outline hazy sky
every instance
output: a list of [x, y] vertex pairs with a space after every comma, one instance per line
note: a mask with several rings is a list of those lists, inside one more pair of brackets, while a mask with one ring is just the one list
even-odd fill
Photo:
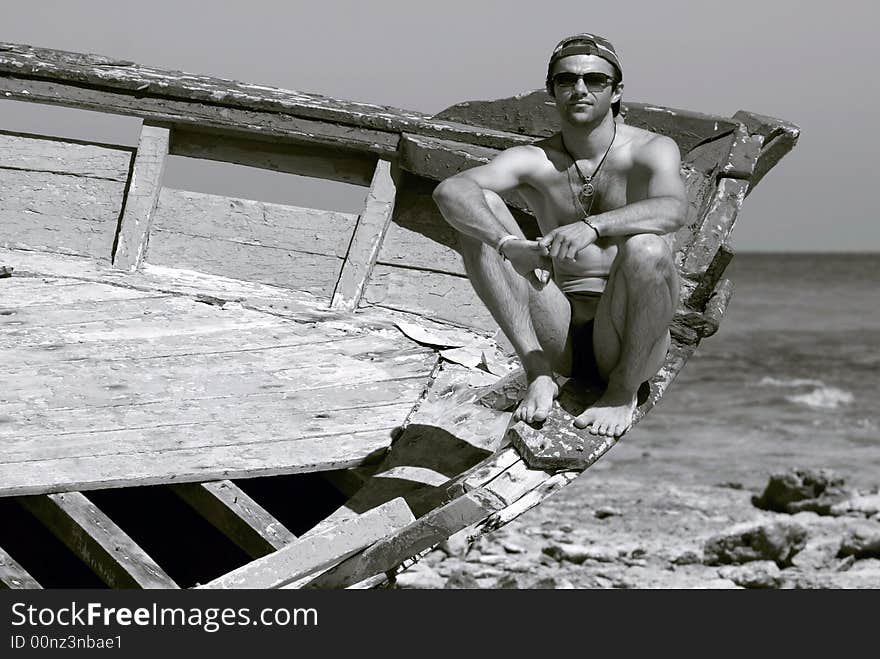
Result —
[[[744, 109], [793, 121], [803, 129], [799, 144], [747, 199], [734, 233], [736, 250], [879, 250], [880, 230], [876, 217], [876, 117], [880, 90], [876, 68], [880, 57], [875, 31], [880, 13], [869, 1], [802, 2], [767, 0], [742, 0], [726, 4], [679, 0], [607, 2], [574, 1], [484, 2], [477, 0], [310, 2], [255, 0], [223, 2], [92, 0], [3, 0], [0, 40], [60, 49], [101, 53], [156, 67], [178, 69], [433, 113], [462, 100], [499, 98], [542, 87], [548, 53], [563, 35], [590, 30], [610, 38], [620, 54], [625, 76], [625, 99], [725, 115]], [[0, 128], [37, 131], [131, 144], [136, 138], [136, 122], [39, 110], [16, 103], [0, 102]]]

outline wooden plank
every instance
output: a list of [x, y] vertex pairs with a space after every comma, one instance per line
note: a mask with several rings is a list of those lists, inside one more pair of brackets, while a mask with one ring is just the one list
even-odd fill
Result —
[[0, 237], [0, 247], [12, 247], [81, 255], [109, 261], [123, 198], [124, 183], [115, 180], [49, 172], [0, 168], [0, 225], [4, 229]]
[[133, 272], [139, 267], [144, 255], [162, 182], [170, 138], [170, 128], [145, 122], [141, 128], [138, 146], [132, 170], [131, 178], [120, 223], [113, 259], [114, 266], [124, 271]]
[[206, 131], [197, 126], [175, 129], [172, 133], [170, 154], [227, 162], [294, 174], [366, 186], [370, 184], [376, 165], [376, 157], [353, 151], [349, 152], [339, 148], [328, 148], [285, 143], [276, 139], [268, 140], [243, 132], [224, 130]]
[[332, 298], [331, 308], [352, 311], [356, 309], [361, 299], [366, 282], [368, 281], [387, 230], [394, 210], [396, 193], [396, 186], [392, 177], [391, 162], [387, 160], [378, 160], [364, 209], [359, 219]]
[[42, 587], [26, 570], [0, 546], [0, 589], [41, 589]]
[[301, 538], [274, 553], [252, 562], [199, 587], [209, 589], [251, 588], [255, 589], [278, 588], [338, 563], [359, 550], [404, 527], [414, 519], [403, 499], [396, 499], [349, 522], [337, 525], [320, 533]]
[[342, 435], [291, 440], [274, 439], [237, 445], [214, 446], [176, 450], [165, 449], [157, 452], [123, 454], [0, 464], [0, 496], [25, 495], [52, 492], [81, 491], [106, 488], [244, 478], [323, 471], [354, 467], [380, 460], [391, 443], [393, 427], [382, 428], [373, 426], [371, 430]]
[[0, 131], [0, 168], [11, 169], [60, 175], [64, 174], [84, 178], [111, 180], [123, 183], [127, 181], [134, 150], [130, 147], [110, 145], [101, 145], [60, 138], [33, 135], [7, 131]]
[[686, 256], [681, 270], [687, 275], [699, 279], [711, 263], [716, 254], [731, 232], [749, 186], [749, 181], [725, 178], [720, 180], [718, 187], [703, 221], [701, 228]]
[[211, 238], [193, 237], [182, 239], [181, 235], [155, 229], [152, 234], [147, 258], [155, 265], [193, 269], [200, 272], [276, 286], [300, 290], [324, 298], [330, 297], [342, 266], [342, 258], [249, 244]]
[[157, 295], [147, 292], [92, 282], [85, 282], [54, 277], [32, 277], [18, 276], [3, 284], [0, 306], [4, 310], [17, 312], [24, 309], [42, 308], [43, 310], [88, 302], [106, 302], [118, 300], [127, 300], [153, 298]]
[[404, 431], [373, 475], [346, 503], [322, 521], [312, 532], [354, 516], [397, 497], [405, 497], [410, 504], [414, 495], [446, 483], [493, 454], [499, 446], [508, 424], [510, 413], [493, 410], [477, 403], [482, 390], [468, 386], [469, 370], [456, 364], [444, 363], [437, 373], [426, 395], [410, 418]]
[[69, 493], [19, 498], [19, 502], [37, 518], [87, 565], [109, 586], [115, 588], [177, 588], [176, 584], [155, 561], [106, 515], [78, 491]]
[[486, 308], [478, 298], [467, 278], [443, 273], [380, 265], [376, 265], [363, 297], [366, 303], [413, 313], [456, 324], [491, 331], [497, 329], [495, 322]]
[[231, 480], [213, 482], [177, 484], [170, 486], [173, 491], [208, 521], [252, 557], [259, 558], [282, 548], [295, 540], [295, 536], [279, 521], [236, 485]]
[[390, 157], [397, 151], [398, 134], [367, 128], [345, 126], [326, 121], [307, 119], [275, 112], [265, 112], [221, 106], [213, 103], [203, 103], [150, 96], [137, 97], [102, 89], [92, 89], [78, 85], [42, 80], [30, 80], [0, 77], [0, 94], [11, 100], [34, 102], [71, 107], [80, 109], [141, 117], [150, 123], [163, 124], [175, 129], [208, 128], [252, 132], [266, 138], [279, 138], [294, 144], [352, 150], [362, 153]]
[[354, 214], [290, 206], [202, 193], [163, 188], [160, 195], [153, 226], [156, 235], [150, 239], [150, 257], [158, 240], [174, 240], [186, 244], [192, 238], [213, 239], [311, 254], [328, 255], [345, 258], [357, 218]]
[[[237, 108], [261, 111], [279, 124], [293, 117], [315, 119], [314, 125], [299, 122], [297, 130], [307, 137], [318, 135], [325, 140], [340, 133], [344, 136], [343, 143], [352, 144], [358, 137], [364, 150], [381, 150], [383, 133], [414, 132], [501, 148], [533, 141], [523, 136], [436, 119], [423, 114], [390, 107], [334, 99], [324, 96], [179, 72], [155, 69], [96, 55], [65, 52], [5, 43], [0, 45], [0, 75], [10, 76], [0, 80], [4, 88], [17, 100], [47, 102], [46, 88], [37, 86], [46, 81], [69, 81], [70, 84], [57, 85], [48, 101], [77, 107], [83, 107], [83, 91], [104, 90], [126, 102], [125, 107], [115, 106], [114, 112], [144, 116], [151, 106], [166, 107], [174, 103], [169, 99], [179, 99], [187, 104], [203, 103], [218, 107], [217, 115], [227, 120], [218, 122], [220, 127], [234, 125]], [[336, 132], [321, 136], [322, 126], [330, 122], [341, 124]], [[102, 110], [114, 104], [103, 98], [86, 108]], [[254, 123], [243, 127], [268, 132]], [[24, 83], [14, 88], [12, 82]]]

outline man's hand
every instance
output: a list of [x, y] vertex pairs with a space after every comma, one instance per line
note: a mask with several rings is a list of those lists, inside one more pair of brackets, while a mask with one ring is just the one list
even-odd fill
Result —
[[549, 257], [574, 260], [577, 256], [578, 252], [594, 242], [598, 237], [597, 233], [593, 228], [582, 221], [572, 223], [556, 228], [538, 241], [539, 246], [547, 250]]
[[536, 241], [521, 239], [508, 241], [502, 248], [504, 255], [509, 261], [516, 272], [534, 284], [544, 285], [549, 282], [552, 264], [547, 251]]

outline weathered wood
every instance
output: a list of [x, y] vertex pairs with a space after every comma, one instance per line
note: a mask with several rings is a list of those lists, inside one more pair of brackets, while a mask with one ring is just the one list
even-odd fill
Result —
[[14, 268], [7, 266], [0, 266], [0, 278], [6, 278], [11, 277], [14, 270]]
[[179, 484], [171, 486], [172, 490], [203, 517], [253, 558], [258, 558], [278, 550], [297, 539], [285, 526], [230, 480], [212, 482]]
[[755, 187], [778, 161], [794, 148], [799, 138], [800, 130], [796, 125], [782, 120], [741, 110], [734, 115], [735, 119], [743, 123], [753, 135], [758, 136], [763, 140], [758, 160], [751, 178], [751, 185], [748, 193]]
[[693, 311], [679, 311], [674, 321], [674, 328], [682, 332], [682, 324], [695, 334], [694, 341], [710, 336], [717, 332], [723, 314], [728, 304], [733, 291], [733, 286], [731, 280], [724, 279], [719, 282], [705, 304], [705, 311], [701, 312]]
[[170, 154], [232, 163], [304, 176], [314, 177], [365, 186], [369, 186], [376, 164], [376, 157], [352, 151], [348, 152], [343, 149], [285, 143], [276, 139], [261, 139], [259, 135], [219, 129], [207, 131], [195, 126], [189, 128], [178, 128], [172, 132]]
[[394, 210], [396, 194], [396, 185], [392, 177], [392, 166], [390, 161], [378, 160], [364, 209], [357, 223], [331, 302], [331, 308], [349, 311], [355, 310], [360, 302], [367, 281], [368, 281], [387, 230]]
[[153, 559], [107, 516], [83, 495], [77, 492], [20, 498], [19, 502], [36, 517], [108, 585], [115, 588], [177, 588], [176, 584]]
[[142, 108], [148, 101], [175, 99], [219, 106], [226, 116], [232, 115], [231, 108], [241, 108], [273, 114], [280, 118], [291, 115], [356, 127], [364, 134], [371, 128], [377, 133], [413, 132], [502, 148], [518, 143], [529, 143], [531, 139], [508, 133], [435, 119], [423, 114], [389, 107], [333, 99], [324, 96], [173, 71], [159, 70], [101, 56], [35, 48], [29, 46], [4, 43], [0, 45], [0, 75], [6, 76], [5, 84], [20, 77], [22, 82], [31, 83], [30, 94], [21, 94], [19, 100], [39, 101], [33, 84], [46, 80], [69, 81], [64, 94], [57, 92], [54, 101], [72, 105], [79, 101], [74, 92], [78, 89], [112, 90], [116, 95], [140, 102], [129, 109], [128, 113], [144, 116]]
[[728, 244], [722, 243], [690, 294], [686, 294], [686, 288], [682, 287], [682, 300], [690, 307], [695, 310], [702, 310], [705, 306], [707, 301], [714, 291], [717, 284], [734, 255]]
[[153, 125], [145, 122], [141, 128], [139, 140], [116, 242], [113, 257], [113, 265], [122, 270], [131, 272], [136, 270], [143, 259], [161, 188], [170, 139], [170, 130], [167, 126]]
[[403, 499], [395, 499], [350, 521], [294, 541], [287, 546], [274, 553], [252, 562], [200, 587], [205, 588], [252, 588], [256, 589], [277, 588], [327, 568], [343, 560], [354, 553], [409, 524], [414, 518]]
[[687, 254], [682, 267], [683, 272], [687, 275], [699, 279], [711, 263], [716, 254], [731, 232], [749, 185], [748, 181], [725, 178], [720, 180], [716, 193], [706, 214], [699, 232]]
[[127, 181], [134, 149], [122, 146], [97, 144], [74, 140], [6, 131], [0, 131], [0, 168], [60, 175], [68, 175], [83, 178], [112, 180], [122, 183]]
[[152, 264], [192, 269], [205, 273], [304, 291], [323, 298], [330, 298], [343, 263], [339, 257], [316, 254], [210, 238], [192, 237], [182, 240], [180, 235], [157, 229], [152, 234], [148, 258]]
[[380, 460], [392, 441], [392, 427], [381, 428], [374, 425], [370, 430], [337, 436], [291, 440], [276, 439], [239, 445], [228, 445], [132, 454], [125, 454], [0, 464], [0, 496], [20, 495], [183, 482], [194, 482], [322, 471], [354, 467]]
[[42, 587], [26, 570], [0, 546], [0, 589], [41, 589]]
[[[532, 136], [547, 137], [559, 131], [560, 127], [559, 116], [554, 102], [543, 89], [529, 93], [491, 101], [469, 101], [457, 104], [438, 113], [435, 117]], [[735, 124], [729, 118], [707, 115], [686, 110], [664, 108], [638, 103], [624, 103], [621, 110], [625, 123], [670, 136], [677, 141], [684, 154], [698, 143], [715, 137], [733, 128]]]
[[159, 241], [177, 240], [185, 245], [193, 238], [212, 239], [310, 254], [345, 257], [358, 219], [354, 214], [278, 204], [168, 188], [162, 188], [153, 225], [157, 235], [151, 238], [149, 257], [152, 262], [153, 250]]
[[354, 517], [380, 504], [401, 496], [409, 502], [411, 495], [446, 483], [494, 453], [502, 440], [511, 413], [490, 409], [476, 402], [482, 390], [467, 386], [469, 373], [467, 368], [445, 363], [436, 375], [424, 399], [410, 418], [404, 432], [395, 442], [392, 449], [373, 475], [343, 506], [329, 516], [311, 532], [321, 529], [330, 524]]
[[[106, 149], [86, 149], [78, 145], [66, 145], [70, 158], [61, 172], [46, 171], [53, 162], [35, 162], [55, 159], [66, 151], [55, 142], [30, 139], [19, 142], [19, 149], [31, 153], [30, 164], [37, 169], [0, 167], [0, 226], [4, 227], [0, 239], [0, 247], [12, 247], [83, 255], [109, 261], [123, 197], [125, 183], [114, 177], [91, 176], [99, 159], [109, 171], [127, 175], [128, 168], [125, 162], [131, 155], [129, 151]], [[42, 154], [43, 145], [51, 144], [51, 154], [45, 158]], [[28, 158], [24, 158], [23, 166], [28, 164]]]
[[495, 330], [497, 326], [486, 308], [478, 298], [467, 278], [442, 273], [381, 265], [377, 265], [364, 294], [364, 302], [389, 308], [418, 314], [456, 324], [484, 330]]
[[265, 137], [279, 138], [294, 144], [340, 148], [379, 155], [390, 156], [397, 152], [398, 134], [373, 129], [341, 125], [330, 121], [313, 120], [275, 112], [264, 112], [224, 106], [208, 102], [203, 103], [152, 96], [136, 96], [110, 91], [106, 87], [96, 88], [46, 80], [0, 77], [0, 94], [12, 100], [59, 105], [88, 110], [141, 117], [146, 121], [171, 127], [221, 129], [249, 132]]

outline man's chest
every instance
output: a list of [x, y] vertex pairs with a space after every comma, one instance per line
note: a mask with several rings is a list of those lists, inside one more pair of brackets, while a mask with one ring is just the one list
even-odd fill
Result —
[[618, 167], [603, 169], [589, 180], [589, 174], [580, 175], [573, 166], [560, 172], [557, 168], [549, 168], [538, 176], [534, 180], [523, 192], [530, 207], [536, 214], [542, 226], [559, 226], [581, 220], [588, 215], [595, 215], [622, 207], [627, 203], [627, 171]]

